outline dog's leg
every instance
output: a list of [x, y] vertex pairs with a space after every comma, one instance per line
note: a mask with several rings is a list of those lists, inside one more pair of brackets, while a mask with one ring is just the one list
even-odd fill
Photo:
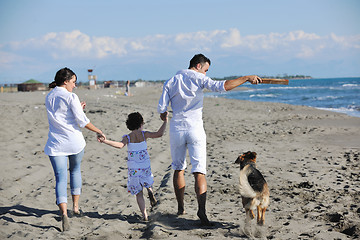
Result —
[[256, 207], [258, 208], [258, 217], [257, 221], [258, 225], [264, 225], [265, 221], [265, 215], [266, 207], [261, 208], [260, 206]]
[[254, 219], [255, 217], [253, 210], [250, 209], [249, 211], [249, 215], [251, 219]]
[[265, 222], [265, 215], [266, 207], [264, 207], [262, 209], [262, 213], [261, 224], [262, 226]]
[[255, 216], [254, 215], [253, 211], [251, 210], [253, 203], [253, 199], [247, 198], [242, 197], [242, 202], [244, 209], [245, 207], [246, 215], [250, 217], [250, 219], [254, 219]]
[[246, 213], [246, 215], [250, 220], [254, 219], [255, 216], [254, 215], [253, 211], [250, 209], [245, 209]]
[[250, 216], [249, 213], [249, 209], [245, 209], [245, 213], [246, 217]]
[[260, 224], [259, 224], [261, 219], [262, 215], [261, 216], [262, 212], [260, 207], [258, 204], [257, 209], [257, 222], [260, 226]]
[[244, 234], [250, 238], [254, 237], [253, 236], [252, 229], [251, 219], [252, 220], [251, 214], [251, 210], [249, 209], [245, 209], [246, 213], [245, 219], [244, 230]]

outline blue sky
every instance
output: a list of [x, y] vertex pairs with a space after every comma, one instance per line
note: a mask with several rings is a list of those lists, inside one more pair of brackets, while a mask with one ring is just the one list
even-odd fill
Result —
[[203, 53], [211, 59], [212, 63], [208, 75], [214, 77], [255, 74], [259, 75], [298, 74], [310, 75], [317, 78], [336, 77], [360, 77], [360, 1], [356, 0], [255, 0], [251, 1], [235, 0], [180, 1], [158, 0], [153, 1], [83, 0], [0, 0], [0, 83], [20, 83], [31, 78], [44, 82], [51, 82], [57, 70], [65, 66], [75, 70], [80, 81], [87, 81], [87, 68], [93, 68], [99, 80], [164, 80], [169, 78], [180, 69], [187, 68], [189, 60], [195, 53]]

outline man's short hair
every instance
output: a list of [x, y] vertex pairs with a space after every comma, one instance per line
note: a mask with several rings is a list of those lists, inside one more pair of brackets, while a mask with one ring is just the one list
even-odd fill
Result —
[[189, 69], [193, 68], [194, 66], [196, 69], [197, 64], [199, 64], [200, 63], [202, 67], [206, 62], [210, 64], [208, 65], [211, 65], [211, 63], [210, 59], [205, 56], [202, 54], [196, 54], [190, 61]]

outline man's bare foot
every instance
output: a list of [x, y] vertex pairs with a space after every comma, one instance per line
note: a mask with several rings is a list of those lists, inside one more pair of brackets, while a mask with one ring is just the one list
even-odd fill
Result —
[[199, 211], [198, 210], [197, 215], [200, 219], [202, 225], [205, 226], [214, 226], [214, 224], [209, 221], [206, 214], [203, 212]]
[[178, 207], [178, 210], [177, 215], [184, 215], [186, 213], [183, 207]]
[[185, 211], [178, 211], [177, 214], [178, 216], [183, 215], [187, 214], [186, 213]]

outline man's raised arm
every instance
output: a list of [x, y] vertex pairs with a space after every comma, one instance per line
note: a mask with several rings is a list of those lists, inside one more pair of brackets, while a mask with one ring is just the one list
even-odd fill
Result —
[[226, 80], [224, 86], [225, 90], [228, 91], [233, 89], [243, 84], [248, 81], [249, 82], [252, 84], [256, 84], [261, 83], [261, 78], [255, 75], [248, 75], [250, 76], [245, 76], [230, 80]]

